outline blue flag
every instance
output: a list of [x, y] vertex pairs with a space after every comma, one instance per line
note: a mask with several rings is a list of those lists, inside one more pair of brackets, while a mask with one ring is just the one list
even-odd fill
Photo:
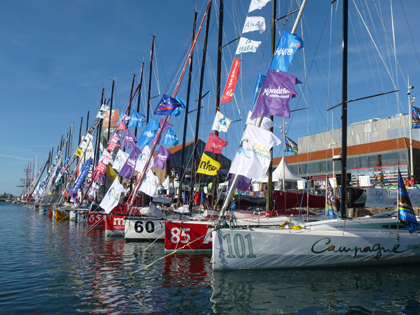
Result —
[[258, 97], [259, 93], [259, 91], [261, 88], [265, 79], [266, 75], [265, 75], [260, 72], [259, 73], [259, 74], [257, 82], [255, 88], [253, 97], [252, 104], [255, 105], [255, 103]]
[[163, 140], [162, 144], [165, 144], [175, 146], [179, 144], [178, 138], [177, 138], [176, 134], [171, 127], [170, 127], [167, 132]]
[[87, 162], [83, 165], [82, 169], [73, 187], [70, 192], [70, 194], [74, 196], [76, 195], [79, 188], [88, 174], [91, 166], [93, 162], [93, 158], [89, 158]]
[[178, 107], [179, 107], [183, 106], [177, 100], [169, 96], [164, 94], [157, 107], [154, 112], [155, 115], [171, 115], [174, 110]]
[[151, 117], [150, 120], [142, 134], [137, 143], [139, 145], [148, 145], [156, 136], [160, 127], [159, 123], [155, 118]]
[[413, 210], [409, 196], [407, 191], [401, 174], [398, 169], [398, 219], [403, 222], [406, 226], [410, 234], [416, 231], [420, 227], [417, 221], [416, 216]]
[[420, 128], [420, 121], [419, 108], [415, 107], [416, 106], [411, 106], [412, 116], [412, 128], [415, 129]]
[[298, 145], [292, 140], [287, 137], [285, 137], [285, 152], [290, 152], [296, 154], [294, 155], [298, 154]]
[[174, 98], [179, 102], [181, 106], [175, 108], [173, 111], [170, 116], [172, 117], [177, 116], [179, 116], [184, 108], [186, 107], [186, 102], [177, 96]]
[[143, 121], [145, 117], [144, 115], [138, 112], [134, 111], [131, 116], [131, 118], [128, 124], [129, 127], [143, 127]]
[[303, 47], [303, 43], [302, 39], [295, 34], [289, 33], [282, 29], [282, 33], [278, 44], [276, 50], [273, 55], [273, 56], [269, 70], [277, 70], [283, 72], [288, 72], [289, 66], [291, 62], [296, 51]]

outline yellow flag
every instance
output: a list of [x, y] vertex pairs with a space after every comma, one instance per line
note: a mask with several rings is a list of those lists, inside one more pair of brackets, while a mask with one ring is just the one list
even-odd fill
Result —
[[118, 173], [113, 169], [112, 168], [109, 163], [107, 166], [106, 176], [107, 175], [113, 182], [118, 175]]
[[78, 148], [75, 154], [76, 156], [80, 157], [82, 155], [83, 151], [84, 150], [82, 150], [79, 148]]
[[221, 166], [221, 164], [220, 163], [214, 160], [205, 154], [203, 152], [203, 155], [198, 167], [197, 172], [198, 173], [202, 173], [208, 175], [214, 176], [217, 175], [218, 168], [219, 170]]

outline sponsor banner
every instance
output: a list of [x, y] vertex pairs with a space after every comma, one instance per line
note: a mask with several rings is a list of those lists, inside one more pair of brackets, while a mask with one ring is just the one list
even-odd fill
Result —
[[243, 61], [237, 58], [234, 58], [230, 71], [224, 90], [220, 103], [224, 103], [231, 102], [233, 97], [238, 78], [240, 71], [240, 62]]
[[124, 231], [125, 229], [124, 216], [112, 215], [108, 215], [106, 216], [105, 225], [105, 230], [108, 231]]
[[181, 251], [184, 250], [188, 251], [191, 250], [212, 250], [212, 240], [211, 236], [212, 228], [211, 222], [196, 222], [192, 223], [182, 222], [165, 222], [165, 250], [175, 250], [185, 246]]
[[[366, 198], [365, 207], [395, 208], [397, 205], [398, 190], [394, 189], [366, 188]], [[413, 207], [420, 207], [420, 189], [407, 189], [410, 200]]]

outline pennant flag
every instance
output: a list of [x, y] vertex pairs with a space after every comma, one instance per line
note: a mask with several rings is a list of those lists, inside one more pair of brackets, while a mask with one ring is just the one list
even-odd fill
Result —
[[161, 99], [157, 107], [154, 112], [155, 115], [171, 115], [174, 109], [182, 106], [177, 100], [169, 96], [164, 94]]
[[157, 134], [160, 127], [159, 123], [155, 118], [151, 117], [149, 122], [146, 127], [137, 143], [139, 145], [147, 145], [154, 139]]
[[402, 176], [398, 169], [398, 219], [404, 224], [405, 224], [410, 234], [416, 231], [419, 227], [410, 199], [404, 184]]
[[171, 114], [170, 116], [172, 117], [177, 116], [179, 116], [184, 108], [186, 107], [186, 102], [177, 96], [174, 98], [182, 105], [180, 106], [175, 108]]
[[[142, 153], [139, 155], [136, 164], [135, 171], [139, 172], [143, 172], [144, 167], [150, 154], [151, 150], [148, 146], [145, 146]], [[149, 164], [148, 168], [149, 170], [152, 164], [153, 166], [153, 162], [154, 160], [152, 156]]]
[[257, 48], [260, 46], [261, 42], [259, 41], [255, 41], [242, 37], [241, 37], [236, 51], [235, 54], [235, 55], [243, 53], [252, 52], [256, 52]]
[[280, 72], [269, 71], [263, 84], [256, 104], [252, 113], [251, 118], [256, 118], [273, 115], [288, 118], [290, 118], [289, 101], [298, 95], [294, 88], [294, 85], [302, 83], [297, 78], [292, 75], [286, 73]]
[[220, 155], [223, 149], [228, 143], [228, 142], [220, 138], [211, 132], [209, 136], [209, 138], [205, 148], [204, 151], [211, 152], [213, 152]]
[[131, 118], [128, 124], [129, 127], [143, 127], [143, 121], [145, 117], [144, 115], [138, 112], [134, 111], [131, 116]]
[[266, 174], [268, 168], [271, 160], [269, 152], [272, 146], [280, 144], [281, 142], [274, 134], [269, 131], [247, 124], [241, 140], [239, 148], [232, 163], [229, 173], [242, 175], [252, 179], [259, 180], [262, 178], [263, 174]]
[[248, 17], [247, 17], [243, 28], [242, 33], [245, 33], [257, 30], [261, 33], [260, 34], [264, 32], [266, 28], [266, 25], [264, 17], [258, 16], [250, 16]]
[[231, 212], [232, 211], [236, 210], [236, 205], [235, 200], [232, 196], [231, 206], [230, 204], [231, 208]]
[[128, 158], [129, 154], [120, 149], [117, 154], [113, 163], [112, 168], [119, 172], [121, 169], [123, 165], [124, 165]]
[[122, 192], [126, 193], [125, 192], [125, 188], [121, 185], [117, 176], [114, 181], [110, 188], [104, 197], [99, 206], [107, 213], [110, 213], [115, 206], [117, 206]]
[[217, 111], [215, 119], [212, 126], [212, 130], [215, 130], [225, 132], [229, 129], [229, 126], [232, 121], [223, 115], [221, 112]]
[[93, 160], [92, 158], [89, 158], [87, 162], [84, 164], [80, 173], [76, 180], [76, 181], [73, 187], [70, 192], [70, 194], [74, 195], [78, 192], [77, 191], [87, 176], [91, 167]]
[[156, 193], [159, 186], [159, 180], [157, 176], [155, 176], [151, 170], [148, 170], [148, 171], [144, 180], [139, 189], [139, 190], [152, 197], [156, 196]]
[[118, 126], [117, 130], [120, 130], [124, 132], [127, 130], [127, 126], [125, 125], [123, 121], [121, 121]]
[[234, 58], [230, 71], [224, 90], [222, 97], [220, 102], [223, 103], [231, 102], [233, 96], [237, 81], [240, 71], [240, 62], [243, 61], [237, 58]]
[[161, 145], [155, 157], [153, 167], [160, 169], [164, 169], [166, 161], [174, 158], [174, 154], [173, 156], [163, 145]]
[[248, 13], [249, 12], [251, 12], [257, 9], [260, 9], [264, 7], [267, 3], [271, 1], [272, 0], [251, 0], [251, 1]]
[[101, 155], [100, 160], [99, 158], [99, 163], [102, 162], [106, 165], [107, 165], [113, 161], [113, 157], [112, 153], [105, 150]]
[[110, 110], [110, 107], [104, 104], [102, 104], [100, 108], [100, 111], [103, 112]]
[[[268, 130], [272, 127], [274, 126], [274, 122], [270, 119], [266, 117], [263, 117], [260, 127], [266, 130]], [[258, 119], [251, 119], [252, 112], [250, 110], [248, 113], [246, 124], [250, 124], [256, 126], [257, 120]]]
[[99, 111], [96, 117], [96, 118], [103, 119], [106, 117], [106, 116], [105, 112]]
[[171, 127], [170, 127], [163, 140], [162, 144], [165, 144], [175, 146], [179, 144], [178, 138], [177, 138], [176, 134]]
[[119, 175], [125, 178], [130, 179], [133, 177], [135, 169], [136, 163], [138, 156], [141, 152], [136, 146], [132, 151], [128, 158], [126, 162], [121, 169], [119, 173]]
[[118, 173], [110, 166], [112, 165], [107, 165], [106, 168], [106, 175], [110, 178], [113, 182], [117, 176], [118, 178]]
[[200, 173], [208, 175], [213, 176], [217, 175], [217, 171], [221, 168], [221, 164], [203, 153], [199, 166], [196, 173]]
[[[154, 140], [158, 143], [156, 144], [159, 145], [160, 143], [162, 134], [166, 132], [171, 126], [172, 128], [172, 124], [170, 124], [167, 120], [166, 122], [157, 140]], [[163, 120], [165, 119], [161, 118], [159, 121], [159, 125], [162, 126]], [[154, 138], [156, 139], [156, 137]]]
[[121, 148], [125, 148], [134, 150], [136, 148], [136, 144], [137, 140], [135, 136], [131, 131], [127, 129], [125, 132], [125, 135], [121, 143]]
[[119, 145], [119, 143], [120, 137], [116, 131], [115, 130], [111, 138], [108, 143], [107, 151], [114, 151]]
[[266, 75], [265, 75], [260, 72], [259, 73], [259, 74], [257, 82], [255, 88], [253, 97], [252, 104], [255, 105], [255, 103], [258, 97], [259, 92], [262, 86], [265, 79]]
[[283, 30], [276, 49], [273, 56], [269, 70], [279, 71], [284, 72], [288, 72], [289, 66], [291, 62], [296, 51], [303, 48], [303, 42], [301, 38], [295, 34], [289, 33]]
[[327, 181], [327, 211], [326, 215], [332, 219], [336, 219], [340, 218], [341, 212], [339, 208], [338, 209], [338, 204], [336, 199], [329, 178]]
[[285, 137], [285, 152], [291, 152], [295, 154], [295, 155], [298, 154], [298, 146], [294, 141], [287, 137]]
[[[250, 185], [251, 185], [252, 179], [244, 176], [238, 175], [239, 177], [238, 183], [237, 184], [236, 189], [242, 191], [247, 191]], [[232, 184], [234, 177], [235, 174], [232, 174], [232, 175], [230, 178], [228, 187], [230, 188]]]
[[420, 113], [419, 115], [420, 110], [419, 108], [412, 106], [411, 105], [412, 117], [412, 128], [415, 129], [420, 128]]
[[104, 162], [100, 161], [95, 169], [95, 171], [99, 174], [103, 174], [105, 173], [107, 169], [107, 165]]

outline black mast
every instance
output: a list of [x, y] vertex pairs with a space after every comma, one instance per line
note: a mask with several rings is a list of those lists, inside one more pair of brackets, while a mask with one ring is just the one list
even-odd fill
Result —
[[112, 84], [111, 95], [110, 106], [109, 115], [108, 132], [108, 142], [110, 139], [110, 135], [111, 125], [112, 115], [113, 101], [114, 85], [115, 81], [113, 79]]
[[[140, 75], [139, 89], [138, 94], [137, 110], [137, 112], [139, 112], [140, 106], [141, 94], [141, 90], [142, 86], [143, 76], [144, 62], [142, 62], [141, 70]], [[135, 135], [137, 139], [137, 127], [135, 127]]]
[[[223, 14], [224, 0], [220, 0], [219, 9], [219, 21], [218, 44], [217, 58], [216, 89], [216, 114], [219, 110], [220, 106], [220, 97], [221, 75], [222, 49], [223, 29]], [[216, 190], [218, 182], [218, 176], [215, 176], [213, 180], [212, 189], [212, 201], [211, 205], [213, 208], [214, 201], [216, 197]], [[218, 154], [214, 153], [214, 160], [218, 162]], [[215, 129], [214, 133], [217, 137], [219, 135], [219, 131]]]
[[[191, 84], [192, 73], [193, 63], [193, 53], [192, 51], [190, 61], [188, 81], [187, 86], [187, 90], [186, 105], [184, 117], [184, 123], [183, 138], [181, 156], [181, 160], [179, 176], [179, 186], [178, 190], [177, 209], [179, 206], [181, 201], [182, 195], [182, 182], [185, 175], [184, 165], [185, 151], [185, 147], [187, 127], [189, 104]], [[196, 28], [196, 22], [198, 13], [196, 11], [194, 14], [194, 20], [192, 36], [192, 46], [194, 41]]]
[[147, 109], [146, 123], [150, 122], [149, 121], [150, 102], [151, 96], [151, 88], [152, 74], [153, 62], [154, 44], [155, 35], [153, 35], [152, 38], [152, 44], [150, 58], [150, 67], [148, 92], [148, 96]]
[[346, 199], [347, 177], [347, 80], [348, 46], [348, 0], [343, 0], [343, 27], [342, 56], [342, 146], [341, 169], [341, 218], [344, 219], [347, 217], [346, 208]]
[[[195, 160], [198, 142], [199, 123], [201, 108], [202, 93], [204, 77], [205, 64], [207, 48], [207, 45], [209, 26], [211, 10], [211, 3], [210, 1], [206, 24], [205, 37], [204, 36], [203, 49], [202, 60], [200, 77], [199, 90], [197, 110], [196, 120], [196, 124], [194, 142], [192, 157], [191, 177], [193, 178], [195, 171]], [[192, 198], [194, 185], [192, 185], [193, 181], [191, 181], [190, 194]]]

